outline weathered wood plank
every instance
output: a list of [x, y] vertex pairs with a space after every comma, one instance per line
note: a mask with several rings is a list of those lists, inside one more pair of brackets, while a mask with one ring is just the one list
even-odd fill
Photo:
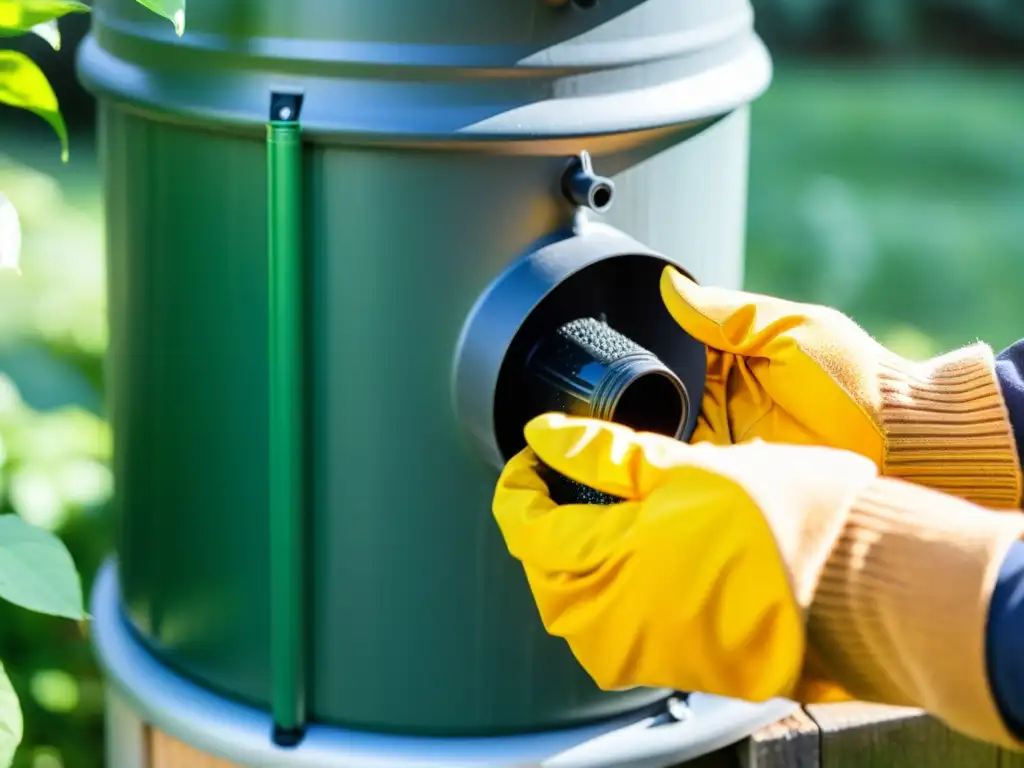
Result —
[[109, 767], [124, 768], [149, 768], [150, 764], [148, 753], [148, 728], [117, 691], [111, 687], [107, 689], [106, 700], [105, 737], [105, 765]]
[[819, 768], [817, 726], [804, 712], [798, 711], [794, 715], [760, 730], [744, 741], [684, 764], [678, 768]]
[[[1024, 754], [1009, 752], [959, 736], [920, 710], [856, 703], [811, 706], [759, 731], [743, 742], [686, 764], [684, 768], [931, 768], [1024, 768]], [[155, 729], [147, 728], [149, 768], [242, 768], [234, 764], [209, 756]]]
[[755, 733], [748, 739], [736, 747], [740, 768], [820, 768], [819, 730], [817, 725], [803, 710], [799, 710], [792, 715]]
[[149, 728], [149, 746], [150, 768], [241, 768], [233, 764], [207, 755], [155, 729]]
[[998, 768], [1000, 763], [1000, 749], [971, 740], [954, 733], [940, 723], [919, 710], [858, 703], [808, 706], [807, 712], [817, 725], [820, 733], [821, 768], [947, 768]]

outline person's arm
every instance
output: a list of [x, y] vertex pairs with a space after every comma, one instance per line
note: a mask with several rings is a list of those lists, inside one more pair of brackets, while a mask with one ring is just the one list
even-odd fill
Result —
[[[1012, 547], [1002, 566], [990, 605], [986, 640], [989, 677], [998, 706], [1009, 728], [1020, 738], [1024, 738], [1024, 542], [1019, 542]], [[1018, 451], [1024, 464], [1024, 339], [1000, 353], [996, 363], [996, 371], [1012, 424]]]
[[1001, 353], [996, 362], [996, 372], [1010, 416], [1018, 451], [1024, 464], [1024, 338]]
[[[493, 512], [511, 555], [521, 561], [546, 631], [563, 639], [599, 687], [610, 690], [640, 685], [702, 692], [754, 701], [782, 696], [805, 704], [850, 699], [922, 708], [967, 736], [1024, 751], [1024, 741], [1013, 734], [994, 694], [987, 651], [987, 630], [997, 574], [1013, 546], [1024, 539], [1024, 515], [1006, 510], [1019, 501], [1021, 482], [1000, 511], [897, 478], [881, 477], [873, 461], [845, 450], [754, 441], [734, 446], [695, 445], [597, 420], [548, 413], [529, 422], [524, 432], [529, 447], [508, 462], [496, 487]], [[540, 474], [543, 467], [624, 502], [610, 505], [557, 504]], [[1016, 472], [1016, 452], [1001, 396], [995, 391], [1003, 418], [1002, 431]], [[957, 454], [964, 463], [978, 458], [978, 451]]]

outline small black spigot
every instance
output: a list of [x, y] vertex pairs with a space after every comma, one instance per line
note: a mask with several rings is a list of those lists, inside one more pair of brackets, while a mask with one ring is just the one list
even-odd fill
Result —
[[612, 180], [595, 173], [590, 155], [583, 150], [570, 164], [562, 178], [562, 191], [566, 198], [576, 206], [588, 208], [598, 213], [603, 213], [610, 208], [614, 200], [615, 186]]

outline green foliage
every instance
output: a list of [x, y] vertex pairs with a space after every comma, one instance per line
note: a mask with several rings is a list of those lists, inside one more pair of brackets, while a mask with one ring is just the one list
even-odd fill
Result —
[[10, 766], [23, 736], [23, 719], [18, 697], [2, 665], [0, 665], [0, 765]]
[[185, 14], [186, 0], [136, 0], [141, 4], [156, 13], [166, 18], [172, 22], [177, 35], [180, 36], [184, 33], [185, 23]]
[[[79, 620], [85, 618], [80, 578], [71, 555], [62, 540], [45, 528], [35, 526], [16, 514], [2, 514], [0, 518], [0, 599], [33, 612]], [[0, 447], [0, 469], [10, 466], [17, 467], [18, 459], [11, 460], [11, 453], [31, 454], [33, 441], [38, 439], [35, 428], [26, 424], [26, 411], [10, 382], [0, 376]], [[0, 668], [0, 766], [5, 768], [11, 764], [22, 737], [23, 721], [19, 699], [6, 673]], [[19, 218], [9, 200], [4, 196], [0, 200], [0, 261], [4, 261], [13, 250], [15, 259], [21, 236]], [[14, 305], [1, 302], [8, 311]]]
[[[67, 549], [61, 540], [48, 531], [29, 525], [17, 515], [0, 515], [0, 596], [11, 603], [36, 612], [73, 618], [83, 618], [82, 591], [75, 565]], [[7, 675], [0, 666], [0, 766], [10, 766], [23, 735], [23, 719], [19, 699]]]
[[[0, 50], [0, 103], [32, 112], [48, 122], [60, 139], [62, 161], [67, 162], [69, 152], [67, 130], [56, 95], [44, 72], [26, 55], [17, 51]], [[47, 40], [54, 49], [60, 49], [59, 19], [69, 13], [88, 12], [90, 8], [78, 0], [0, 0], [0, 38], [34, 33]], [[19, 222], [6, 197], [0, 194], [0, 268], [17, 268], [20, 256], [20, 239]], [[185, 0], [136, 0], [142, 5], [172, 21], [176, 34], [183, 35], [185, 22]]]
[[90, 7], [77, 0], [0, 0], [0, 28], [3, 34], [20, 34], [31, 30], [38, 25], [53, 21], [73, 12], [88, 12]]
[[58, 105], [57, 98], [45, 74], [29, 57], [21, 52], [7, 50], [0, 52], [0, 103], [33, 112], [48, 122], [60, 138], [62, 150], [62, 159], [66, 162], [68, 155], [68, 140], [66, 127]]
[[[15, 514], [0, 515], [0, 599], [35, 613], [80, 620], [86, 618], [80, 577], [71, 554], [59, 537]], [[0, 103], [32, 112], [50, 124], [60, 139], [62, 162], [68, 159], [68, 135], [56, 96], [44, 72], [25, 53], [0, 49]], [[88, 11], [88, 7], [76, 0], [0, 0], [0, 37], [36, 33], [56, 49], [61, 46], [57, 19], [69, 13]], [[23, 736], [22, 705], [5, 670], [0, 665], [0, 768], [11, 766]], [[9, 463], [8, 444], [23, 441], [22, 454], [30, 455], [33, 439], [17, 428], [24, 425], [26, 410], [7, 379], [0, 381], [0, 412], [7, 411], [8, 422], [0, 422], [0, 468]], [[30, 690], [42, 708], [65, 713], [76, 706], [80, 696], [73, 677], [59, 670], [34, 676]], [[20, 217], [6, 195], [0, 194], [0, 267], [18, 267], [22, 237]], [[45, 472], [32, 474], [14, 460], [13, 482], [7, 494], [29, 509], [46, 501], [49, 489]], [[184, 3], [159, 3], [148, 0], [142, 3], [173, 20], [177, 34], [182, 34], [184, 22]]]
[[[66, 162], [68, 155], [67, 132], [55, 93], [42, 70], [27, 55], [12, 51], [0, 51], [0, 102], [18, 108], [26, 109], [38, 115], [48, 122], [61, 140], [62, 158]], [[78, 0], [0, 0], [0, 36], [14, 36], [33, 32], [43, 37], [56, 49], [61, 45], [57, 21], [68, 13], [89, 12], [89, 7]], [[176, 34], [183, 35], [185, 22], [185, 0], [136, 0], [142, 5], [173, 22]]]
[[[50, 124], [60, 139], [63, 161], [68, 159], [68, 140], [66, 128], [56, 96], [45, 74], [27, 55], [15, 51], [0, 51], [0, 103], [32, 111]], [[44, 38], [55, 48], [59, 48], [61, 42], [56, 20], [69, 13], [87, 12], [90, 8], [77, 0], [0, 0], [0, 36], [11, 36], [34, 32]]]
[[773, 51], [819, 51], [835, 48], [866, 50], [897, 50], [902, 52], [929, 47], [942, 40], [949, 44], [976, 45], [978, 40], [989, 42], [1024, 41], [1024, 4], [1017, 0], [753, 0], [759, 31], [767, 38]]
[[[38, 613], [75, 619], [85, 619], [80, 579], [70, 552], [60, 538], [44, 528], [30, 524], [16, 514], [2, 514], [0, 518], [0, 597], [9, 603]], [[10, 766], [22, 736], [23, 721], [19, 700], [9, 679], [0, 666], [0, 766]], [[10, 424], [11, 414], [19, 409], [11, 386], [8, 382], [0, 394], [0, 414], [7, 414], [7, 419], [0, 419], [0, 425]], [[17, 440], [3, 439], [17, 432], [9, 428], [0, 430], [0, 467], [11, 463], [8, 453], [10, 442], [17, 449]]]
[[61, 540], [44, 529], [28, 524], [16, 515], [0, 515], [0, 598], [32, 611], [78, 620], [85, 618], [80, 580], [69, 552]]
[[[83, 146], [68, 165], [55, 163], [44, 135], [31, 143], [0, 135], [0, 147], [15, 150], [19, 163], [0, 154], [0, 186], [19, 207], [26, 254], [22, 273], [0, 272], [0, 460], [0, 519], [16, 516], [63, 541], [80, 573], [83, 593], [112, 545], [111, 522], [106, 506], [112, 487], [109, 467], [111, 442], [108, 425], [99, 417], [102, 357], [106, 341], [100, 192], [91, 147]], [[0, 601], [0, 653], [24, 712], [24, 739], [14, 758], [14, 768], [73, 768], [102, 765], [103, 685], [81, 621], [63, 621]], [[54, 168], [55, 178], [33, 170], [26, 163]]]
[[918, 358], [981, 339], [999, 349], [1023, 336], [1020, 307], [1024, 278], [1020, 211], [1024, 209], [1024, 98], [1020, 71], [929, 65], [877, 68], [801, 67], [782, 63], [778, 66], [772, 88], [753, 106], [747, 284], [752, 290], [834, 305], [851, 314], [882, 341]]

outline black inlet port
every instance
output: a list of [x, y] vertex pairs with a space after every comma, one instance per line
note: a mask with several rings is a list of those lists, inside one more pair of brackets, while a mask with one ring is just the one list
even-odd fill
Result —
[[[526, 363], [526, 384], [532, 412], [537, 414], [554, 411], [616, 422], [637, 430], [680, 438], [686, 424], [689, 402], [685, 387], [679, 378], [653, 354], [597, 318], [583, 318], [568, 322], [535, 346]], [[549, 470], [545, 478], [553, 499], [561, 503], [615, 503], [618, 499], [584, 487]]]

